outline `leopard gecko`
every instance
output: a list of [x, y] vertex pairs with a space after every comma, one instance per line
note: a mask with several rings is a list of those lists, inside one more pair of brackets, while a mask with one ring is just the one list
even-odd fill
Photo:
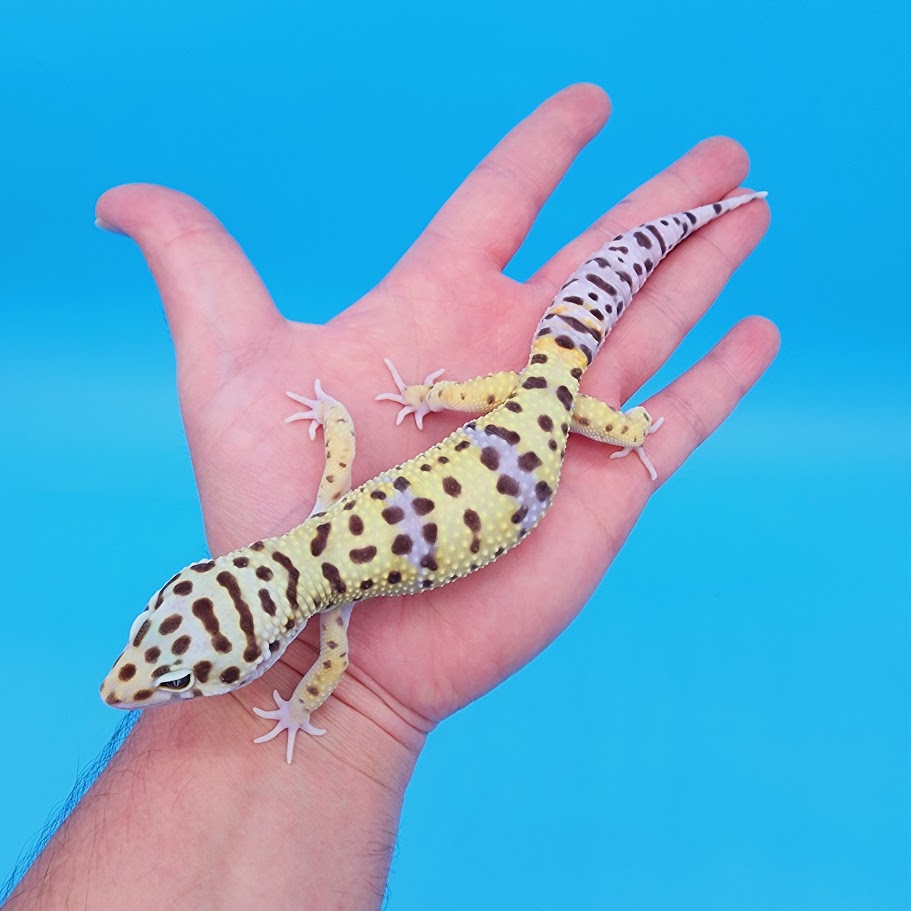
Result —
[[346, 408], [315, 384], [314, 398], [287, 393], [306, 408], [286, 420], [308, 420], [311, 440], [322, 426], [326, 461], [312, 514], [289, 533], [255, 542], [226, 555], [197, 562], [174, 575], [152, 598], [133, 623], [126, 646], [101, 686], [102, 699], [119, 709], [138, 709], [199, 696], [223, 694], [250, 683], [271, 667], [314, 614], [320, 615], [320, 655], [287, 701], [274, 691], [275, 710], [253, 710], [276, 725], [254, 742], [267, 741], [287, 730], [286, 759], [291, 762], [296, 732], [325, 733], [311, 723], [311, 715], [333, 692], [348, 665], [348, 618], [353, 605], [369, 598], [417, 593], [443, 586], [487, 565], [517, 544], [539, 523], [553, 501], [570, 431], [621, 447], [612, 458], [636, 451], [654, 481], [656, 474], [642, 444], [659, 425], [642, 406], [622, 412], [579, 392], [580, 379], [612, 328], [662, 258], [683, 239], [722, 214], [767, 194], [751, 193], [653, 220], [614, 238], [579, 267], [559, 291], [536, 328], [527, 365], [520, 373], [503, 372], [462, 382], [437, 381], [441, 370], [410, 386], [387, 361], [398, 391], [377, 396], [401, 404], [397, 424], [411, 414], [420, 428], [427, 413], [448, 409], [480, 413], [430, 449], [351, 490], [351, 475], [355, 448], [354, 427]]

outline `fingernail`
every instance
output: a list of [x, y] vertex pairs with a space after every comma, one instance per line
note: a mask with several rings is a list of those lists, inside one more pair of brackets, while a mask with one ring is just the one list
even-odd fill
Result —
[[112, 223], [100, 217], [97, 217], [94, 223], [98, 228], [117, 235], [125, 236], [125, 232]]

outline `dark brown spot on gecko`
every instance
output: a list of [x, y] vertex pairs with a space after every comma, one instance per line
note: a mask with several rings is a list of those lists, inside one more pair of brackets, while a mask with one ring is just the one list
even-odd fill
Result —
[[193, 615], [198, 618], [206, 632], [212, 637], [212, 647], [218, 652], [231, 652], [231, 644], [221, 632], [221, 628], [212, 606], [212, 602], [207, 598], [200, 598], [193, 602]]
[[571, 410], [573, 403], [573, 395], [565, 385], [560, 385], [556, 391], [556, 396], [567, 411]]
[[455, 451], [462, 451], [466, 448], [471, 445], [470, 441], [466, 440], [461, 440], [455, 447]]
[[368, 579], [360, 582], [360, 589], [364, 591], [369, 589], [373, 587], [375, 583], [372, 579]]
[[299, 571], [292, 561], [284, 554], [276, 550], [273, 554], [273, 559], [286, 570], [288, 577], [286, 596], [292, 609], [296, 611], [298, 608], [298, 597], [297, 592], [300, 575]]
[[133, 701], [143, 701], [149, 698], [153, 695], [153, 691], [148, 689], [143, 689], [136, 692], [133, 697]]
[[277, 611], [277, 607], [273, 600], [269, 591], [265, 589], [259, 589], [258, 594], [262, 608], [265, 613], [274, 617]]
[[492, 447], [484, 447], [481, 452], [480, 459], [481, 463], [490, 470], [494, 471], [498, 469], [500, 461], [499, 455], [496, 449]]
[[369, 562], [374, 559], [377, 553], [377, 548], [372, 545], [363, 548], [350, 550], [349, 555], [352, 562], [356, 564], [361, 564]]
[[463, 522], [472, 532], [476, 533], [480, 531], [481, 527], [481, 520], [479, 515], [474, 509], [466, 509], [463, 515]]
[[331, 585], [336, 593], [343, 593], [347, 590], [338, 568], [333, 564], [324, 561], [321, 567], [322, 574]]
[[219, 675], [222, 682], [229, 685], [237, 681], [240, 676], [240, 670], [236, 666], [232, 666], [227, 668]]
[[558, 447], [556, 441], [552, 439], [547, 443], [549, 447], [552, 451], [556, 451]]
[[571, 376], [575, 379], [580, 379], [583, 373], [582, 369], [577, 367], [578, 368], [573, 368], [570, 372]]
[[330, 669], [332, 666], [332, 661], [328, 659], [323, 662], [322, 666], [326, 669]]
[[420, 565], [425, 568], [434, 571], [438, 569], [438, 565], [432, 554], [428, 554], [421, 558]]
[[599, 329], [587, 325], [580, 320], [574, 317], [563, 315], [560, 317], [564, 322], [576, 331], [582, 333], [588, 333], [597, 341], [601, 341], [602, 335]]
[[212, 569], [215, 565], [215, 562], [210, 560], [210, 561], [201, 562], [193, 565], [189, 568], [197, 572], [202, 573]]
[[540, 353], [536, 353], [531, 357], [530, 362], [532, 364], [540, 364], [547, 363], [548, 359], [547, 355]]
[[182, 622], [182, 615], [178, 614], [172, 614], [163, 620], [159, 626], [159, 633], [162, 635], [169, 635], [178, 629]]
[[517, 402], [513, 401], [508, 401], [505, 405], [506, 409], [514, 413], [521, 413], [523, 409], [521, 405]]
[[212, 669], [212, 662], [203, 660], [196, 663], [193, 667], [193, 671], [196, 678], [199, 682], [204, 683], [208, 682], [209, 675]]
[[422, 535], [425, 541], [430, 544], [435, 544], [437, 539], [438, 527], [436, 523], [427, 523], [422, 528]]
[[362, 534], [364, 530], [364, 523], [360, 516], [355, 514], [349, 517], [349, 530], [353, 535], [358, 536]]
[[171, 648], [171, 652], [176, 656], [179, 656], [185, 654], [191, 643], [191, 637], [187, 635], [183, 635], [174, 641]]
[[387, 579], [387, 583], [393, 585], [397, 584], [401, 582], [402, 576], [400, 572], [396, 571], [393, 571], [388, 574]]
[[173, 590], [174, 594], [181, 595], [186, 595], [191, 593], [193, 589], [192, 581], [181, 581], [174, 586]]
[[562, 422], [560, 427], [561, 431], [564, 435], [567, 434], [569, 428], [567, 423], [563, 423]]
[[[587, 280], [605, 292], [613, 296], [617, 295], [617, 289], [607, 282], [600, 276], [594, 273], [586, 275]], [[606, 261], [603, 261], [603, 267], [608, 265]]]
[[388, 507], [381, 512], [382, 518], [390, 525], [396, 524], [404, 519], [404, 510], [397, 506]]
[[542, 465], [542, 462], [535, 452], [529, 451], [520, 456], [517, 463], [520, 469], [524, 471], [529, 472]]
[[546, 481], [540, 481], [536, 484], [535, 491], [538, 500], [543, 502], [552, 496], [552, 491], [549, 485]]
[[400, 475], [393, 483], [393, 487], [397, 490], [401, 492], [405, 490], [410, 486], [410, 482], [404, 477]]
[[260, 540], [255, 542], [251, 545], [250, 544], [250, 549], [256, 551], [260, 551], [264, 549], [264, 542]]
[[448, 457], [444, 456], [438, 456], [437, 458], [437, 462], [441, 464], [447, 464], [449, 461]]
[[255, 571], [255, 575], [260, 579], [264, 581], [270, 581], [273, 577], [274, 574], [270, 568], [266, 566], [258, 566]]
[[420, 470], [426, 472], [432, 470], [432, 466], [428, 464], [424, 464], [420, 466]]
[[582, 305], [583, 301], [580, 297], [576, 296], [567, 296], [562, 300], [573, 304]]
[[216, 580], [228, 593], [239, 616], [239, 626], [247, 640], [247, 645], [243, 655], [244, 659], [249, 662], [254, 661], [261, 655], [261, 651], [257, 643], [253, 616], [249, 606], [244, 599], [238, 583], [233, 574], [229, 572], [222, 572], [217, 575]]
[[379, 491], [374, 491], [369, 495], [374, 499], [381, 500], [385, 500], [386, 496], [385, 492]]
[[242, 556], [236, 558], [232, 561], [234, 566], [238, 568], [246, 568], [249, 564], [249, 558]]
[[318, 696], [320, 692], [319, 688], [314, 685], [310, 685], [306, 687], [308, 693], [314, 696]]
[[135, 636], [132, 643], [134, 647], [138, 647], [141, 643], [149, 629], [151, 625], [151, 621], [146, 619], [140, 627]]
[[427, 514], [432, 511], [435, 507], [434, 501], [423, 497], [419, 497], [412, 500], [412, 508], [417, 515], [422, 516]]
[[145, 651], [144, 656], [146, 662], [153, 665], [161, 655], [160, 647], [154, 646]]
[[667, 246], [661, 233], [653, 224], [648, 224], [644, 227], [653, 234], [658, 241], [662, 255], [666, 254], [667, 250]]
[[518, 524], [522, 522], [526, 517], [528, 512], [528, 506], [523, 506], [513, 514], [510, 521], [514, 524]]
[[401, 534], [396, 536], [391, 546], [392, 553], [400, 556], [407, 554], [411, 551], [413, 544], [412, 538], [409, 535]]
[[326, 548], [331, 528], [331, 523], [325, 523], [318, 526], [316, 530], [316, 534], [310, 544], [310, 551], [313, 556], [319, 556]]
[[543, 414], [538, 417], [538, 424], [543, 431], [550, 432], [553, 430], [553, 421], [547, 414]]
[[462, 489], [461, 485], [457, 479], [451, 476], [443, 479], [442, 485], [445, 493], [453, 498], [458, 497], [461, 493]]
[[507, 428], [491, 424], [485, 427], [485, 432], [489, 435], [496, 436], [502, 439], [510, 445], [517, 445], [521, 438], [518, 433]]
[[128, 663], [123, 666], [120, 670], [118, 676], [120, 680], [125, 682], [130, 680], [136, 673], [136, 668], [134, 664]]
[[487, 396], [487, 404], [493, 404], [495, 401], [495, 395], [491, 394]]
[[522, 387], [528, 389], [540, 389], [547, 388], [547, 379], [541, 376], [530, 376], [522, 383]]
[[652, 245], [651, 240], [641, 231], [636, 231], [633, 236], [640, 246], [647, 249], [650, 249]]
[[569, 350], [575, 349], [575, 342], [568, 336], [562, 335], [555, 338], [556, 344], [560, 347]]
[[498, 479], [496, 488], [498, 492], [504, 495], [514, 496], [518, 496], [520, 488], [517, 481], [513, 478], [507, 475], [501, 475]]

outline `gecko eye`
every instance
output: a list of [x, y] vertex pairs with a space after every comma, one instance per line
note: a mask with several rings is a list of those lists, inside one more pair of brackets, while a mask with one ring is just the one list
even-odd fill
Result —
[[193, 680], [193, 675], [190, 671], [178, 670], [161, 675], [156, 681], [156, 685], [175, 690], [184, 690], [192, 684]]

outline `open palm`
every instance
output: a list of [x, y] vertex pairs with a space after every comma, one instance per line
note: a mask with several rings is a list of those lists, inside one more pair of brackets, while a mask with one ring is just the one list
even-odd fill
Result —
[[[730, 139], [709, 139], [640, 188], [556, 254], [525, 284], [505, 277], [501, 270], [521, 243], [542, 205], [577, 153], [608, 118], [608, 102], [601, 90], [583, 84], [558, 93], [517, 126], [473, 172], [380, 286], [323, 327], [283, 319], [244, 254], [212, 215], [188, 197], [164, 188], [134, 184], [108, 191], [97, 204], [101, 224], [134, 237], [146, 256], [162, 294], [177, 351], [180, 398], [212, 553], [220, 553], [290, 529], [309, 513], [323, 460], [322, 446], [311, 442], [302, 426], [282, 424], [294, 407], [283, 392], [311, 393], [314, 379], [349, 408], [357, 429], [356, 484], [434, 444], [466, 418], [447, 414], [432, 415], [420, 434], [409, 421], [396, 429], [394, 408], [374, 402], [374, 395], [392, 388], [382, 357], [390, 357], [411, 383], [441, 366], [453, 380], [524, 365], [534, 326], [567, 274], [608, 239], [643, 220], [719, 199], [737, 188], [747, 171], [747, 155]], [[610, 461], [610, 449], [582, 438], [572, 438], [555, 506], [537, 531], [519, 548], [470, 578], [421, 596], [368, 601], [353, 612], [349, 677], [318, 717], [332, 734], [336, 700], [370, 714], [381, 703], [422, 731], [491, 688], [537, 653], [564, 628], [589, 597], [656, 486], [637, 460]], [[583, 382], [583, 390], [616, 405], [624, 401], [663, 364], [763, 234], [769, 217], [764, 203], [725, 216], [687, 241], [662, 264], [617, 328]], [[652, 414], [667, 420], [648, 448], [664, 481], [727, 415], [775, 356], [778, 332], [768, 322], [754, 317], [739, 324], [699, 364], [646, 404]], [[277, 685], [285, 695], [313, 660], [313, 644], [300, 641], [265, 679], [238, 693], [246, 735], [260, 732], [247, 707], [268, 702], [267, 692]], [[356, 254], [358, 236], [343, 240]]]

